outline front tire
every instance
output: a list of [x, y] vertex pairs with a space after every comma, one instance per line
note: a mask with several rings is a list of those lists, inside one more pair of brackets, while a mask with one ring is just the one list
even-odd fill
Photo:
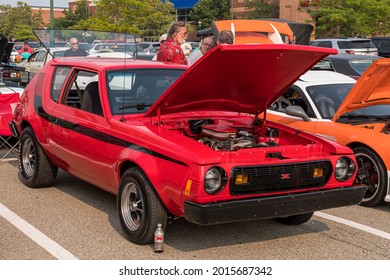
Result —
[[388, 185], [387, 178], [387, 172], [385, 167], [381, 159], [375, 152], [368, 148], [364, 147], [358, 147], [353, 149], [357, 161], [358, 167], [358, 173], [355, 180], [358, 183], [367, 185], [367, 190], [360, 204], [360, 205], [370, 207], [382, 204], [384, 203], [384, 199]]
[[24, 129], [20, 138], [19, 155], [18, 157], [20, 173], [19, 174], [19, 178], [23, 184], [31, 188], [36, 188], [47, 187], [51, 186], [54, 182], [58, 171], [58, 168], [52, 164], [43, 151], [35, 136], [31, 126]]
[[283, 224], [288, 225], [299, 225], [305, 223], [311, 219], [314, 213], [315, 212], [311, 212], [309, 213], [294, 215], [286, 217], [281, 217], [274, 219], [277, 221]]
[[152, 185], [144, 173], [138, 168], [131, 168], [124, 173], [121, 179], [120, 186], [118, 192], [117, 205], [121, 226], [127, 239], [136, 244], [147, 244], [152, 243], [154, 236], [154, 232], [157, 227], [157, 224], [161, 223], [164, 230], [166, 226], [168, 218], [166, 211], [162, 206], [153, 189]]

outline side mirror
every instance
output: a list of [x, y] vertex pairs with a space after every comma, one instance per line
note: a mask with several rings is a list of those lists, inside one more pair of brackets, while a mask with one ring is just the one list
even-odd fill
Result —
[[298, 106], [296, 106], [292, 105], [285, 108], [285, 111], [287, 115], [298, 117], [302, 118], [304, 121], [311, 121], [311, 119], [309, 118], [305, 112], [302, 107]]

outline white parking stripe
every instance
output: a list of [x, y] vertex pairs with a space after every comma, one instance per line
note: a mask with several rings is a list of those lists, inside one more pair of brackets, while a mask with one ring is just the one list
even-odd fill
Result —
[[390, 240], [390, 233], [385, 232], [371, 227], [367, 226], [354, 222], [341, 218], [331, 215], [321, 212], [315, 212], [315, 214], [314, 215], [319, 217], [333, 221], [339, 223], [358, 229], [378, 236], [386, 239]]
[[0, 215], [3, 217], [31, 239], [57, 259], [62, 260], [78, 260], [77, 258], [57, 243], [48, 237], [40, 231], [14, 213], [2, 204], [0, 202]]

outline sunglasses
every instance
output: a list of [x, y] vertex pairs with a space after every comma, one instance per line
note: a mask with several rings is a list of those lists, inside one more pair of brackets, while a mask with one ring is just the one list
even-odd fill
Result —
[[72, 45], [77, 45], [78, 43], [77, 41], [76, 43], [72, 43]]

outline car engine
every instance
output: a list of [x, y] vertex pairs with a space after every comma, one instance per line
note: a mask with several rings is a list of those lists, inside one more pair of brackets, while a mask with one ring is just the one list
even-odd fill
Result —
[[201, 137], [198, 138], [198, 142], [202, 143], [215, 150], [226, 150], [233, 151], [244, 148], [265, 147], [278, 146], [277, 139], [278, 135], [278, 131], [276, 129], [268, 128], [266, 132], [266, 136], [262, 137], [258, 137], [256, 134], [249, 130], [244, 128], [237, 128], [229, 126], [223, 125], [208, 124], [205, 124], [199, 127], [198, 129], [200, 133]]

